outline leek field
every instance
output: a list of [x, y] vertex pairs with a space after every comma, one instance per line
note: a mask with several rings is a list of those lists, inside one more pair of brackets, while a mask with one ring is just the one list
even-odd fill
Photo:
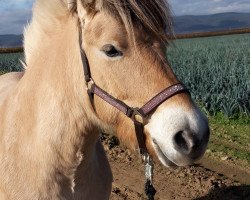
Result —
[[206, 38], [184, 39], [175, 41], [168, 50], [167, 54], [170, 62], [175, 72], [181, 81], [185, 83], [190, 90], [193, 97], [204, 109], [206, 111], [213, 115], [219, 112], [223, 112], [226, 116], [231, 117], [240, 113], [250, 116], [250, 34], [243, 34], [241, 35], [219, 36]]
[[[237, 35], [219, 36], [206, 38], [184, 39], [177, 40], [171, 43], [167, 51], [167, 57], [179, 79], [189, 88], [192, 96], [198, 104], [209, 117], [211, 130], [211, 135], [208, 153], [206, 155], [226, 159], [235, 163], [238, 165], [249, 166], [250, 162], [250, 148], [249, 144], [250, 138], [250, 56], [250, 34], [239, 34]], [[11, 71], [19, 71], [23, 69], [19, 59], [23, 60], [23, 53], [5, 53], [0, 55], [0, 74]]]
[[20, 61], [21, 60], [23, 60], [23, 53], [3, 53], [1, 54], [0, 55], [0, 73], [3, 72], [1, 73], [12, 71], [21, 71], [22, 69], [22, 65]]

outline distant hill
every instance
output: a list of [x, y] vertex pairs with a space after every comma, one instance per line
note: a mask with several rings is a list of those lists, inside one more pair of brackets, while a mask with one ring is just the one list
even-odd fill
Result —
[[[207, 15], [193, 16], [195, 15], [178, 16], [174, 17], [174, 29], [176, 34], [181, 34], [199, 32], [207, 32], [222, 31], [243, 28], [250, 28], [250, 13], [221, 13], [219, 14]], [[23, 36], [21, 35], [0, 35], [0, 47], [18, 47], [22, 46], [22, 40]]]
[[18, 47], [22, 46], [23, 35], [14, 35], [10, 34], [8, 35], [0, 35], [0, 47]]
[[205, 15], [196, 16], [192, 15], [178, 16], [174, 17], [174, 27], [175, 33], [180, 34], [186, 33], [201, 32], [211, 32], [218, 31], [235, 29], [242, 28], [250, 28], [250, 13], [219, 13], [221, 14]]

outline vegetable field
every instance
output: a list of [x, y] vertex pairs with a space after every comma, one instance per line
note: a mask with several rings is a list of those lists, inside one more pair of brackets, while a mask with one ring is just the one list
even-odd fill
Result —
[[250, 34], [243, 34], [241, 35], [221, 36], [205, 38], [187, 39], [183, 39], [175, 41], [168, 50], [167, 54], [170, 62], [175, 72], [181, 81], [185, 83], [189, 88], [194, 99], [203, 107], [205, 111], [213, 115], [221, 111], [229, 117], [241, 114], [250, 116]]
[[[250, 116], [250, 38], [250, 34], [244, 34], [240, 35], [220, 36], [206, 38], [184, 39], [177, 40], [171, 44], [167, 51], [167, 55], [173, 69], [181, 81], [185, 83], [190, 90], [193, 97], [200, 105], [203, 109], [203, 110], [211, 115], [223, 112], [226, 116], [230, 117], [242, 115]], [[23, 53], [15, 53], [7, 54], [0, 54], [0, 72], [17, 71], [23, 69], [19, 59], [23, 59]]]
[[20, 61], [21, 60], [23, 60], [23, 53], [4, 53], [0, 54], [0, 74], [5, 72], [14, 71], [21, 71], [22, 69], [22, 65]]

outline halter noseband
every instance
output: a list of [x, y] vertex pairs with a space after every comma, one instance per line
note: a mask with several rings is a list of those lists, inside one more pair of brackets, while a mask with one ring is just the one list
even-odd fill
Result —
[[144, 131], [145, 121], [154, 110], [160, 105], [168, 99], [175, 95], [180, 94], [178, 93], [188, 92], [187, 88], [182, 84], [178, 83], [167, 88], [162, 91], [155, 96], [144, 105], [140, 108], [134, 108], [129, 106], [123, 102], [115, 98], [102, 89], [96, 85], [91, 76], [90, 66], [85, 52], [82, 48], [82, 34], [80, 30], [80, 44], [81, 56], [83, 65], [85, 80], [87, 87], [87, 91], [93, 106], [93, 101], [94, 95], [96, 95], [120, 111], [124, 113], [127, 117], [131, 118], [134, 123], [135, 130], [136, 136], [138, 142], [140, 153], [145, 163], [145, 174], [147, 181], [145, 187], [145, 191], [150, 200], [153, 200], [156, 192], [152, 184], [153, 166], [153, 162], [147, 150], [145, 142]]

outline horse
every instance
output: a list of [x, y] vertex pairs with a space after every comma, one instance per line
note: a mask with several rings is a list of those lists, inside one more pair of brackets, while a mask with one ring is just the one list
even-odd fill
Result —
[[[65, 199], [89, 199], [94, 200], [109, 199], [112, 185], [112, 172], [103, 147], [99, 139], [101, 131], [116, 135], [129, 148], [137, 150], [139, 145], [133, 121], [122, 112], [96, 95], [90, 94], [84, 66], [87, 62], [91, 72], [91, 81], [108, 93], [110, 98], [120, 100], [115, 102], [115, 106], [128, 105], [134, 108], [142, 106], [155, 96], [157, 101], [163, 98], [163, 93], [158, 94], [165, 89], [180, 83], [164, 56], [169, 42], [168, 36], [172, 29], [169, 4], [164, 0], [36, 0], [33, 9], [33, 15], [30, 23], [26, 28], [24, 34], [24, 42], [25, 64], [23, 72], [12, 72], [0, 76], [0, 199], [4, 200]], [[188, 92], [184, 91], [173, 94], [152, 108], [143, 125], [143, 136], [146, 150], [154, 160], [159, 160], [166, 167], [189, 165], [201, 158], [204, 154], [209, 138], [209, 128], [207, 119], [193, 101]]]

